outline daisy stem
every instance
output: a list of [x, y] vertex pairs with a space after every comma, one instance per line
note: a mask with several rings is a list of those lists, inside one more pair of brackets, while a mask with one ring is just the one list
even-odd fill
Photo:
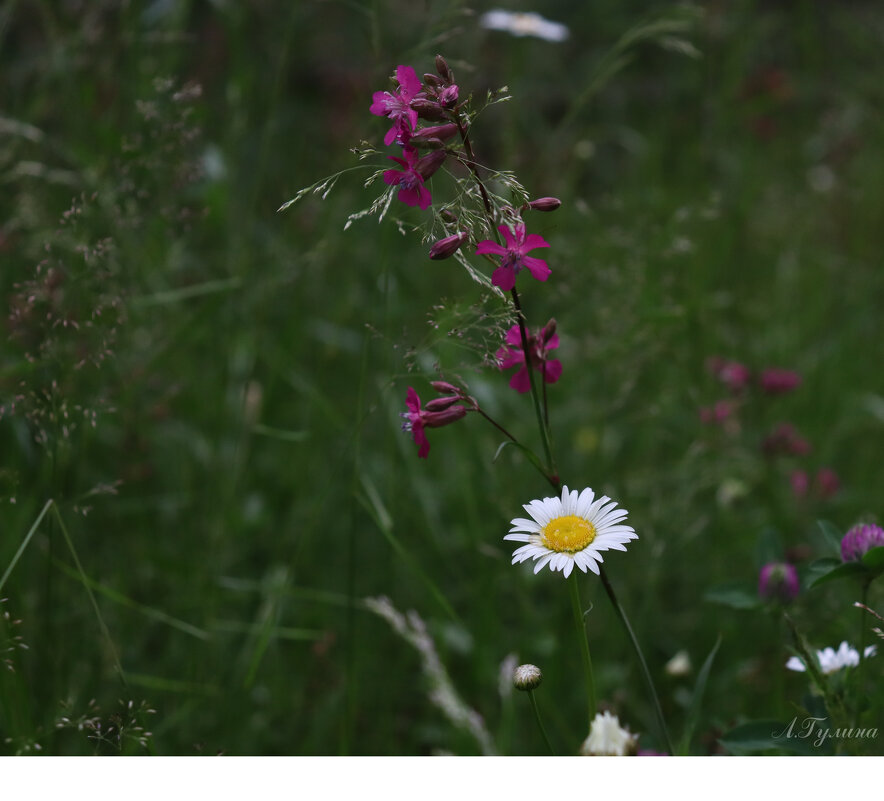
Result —
[[572, 574], [570, 583], [573, 614], [581, 646], [585, 673], [588, 702], [588, 723], [590, 729], [596, 714], [596, 702], [594, 678], [587, 634], [579, 595], [578, 578], [579, 573], [575, 570]]
[[555, 752], [551, 744], [541, 718], [537, 701], [535, 697], [534, 690], [528, 690], [528, 695], [535, 717], [537, 724], [545, 743], [549, 750], [552, 756], [556, 756]]
[[670, 754], [675, 754], [655, 686], [638, 641], [626, 615], [616, 596], [613, 588], [605, 572], [604, 567], [600, 566], [600, 577], [606, 592], [618, 617], [627, 633], [636, 655], [642, 672], [653, 701], [654, 709], [661, 735]]

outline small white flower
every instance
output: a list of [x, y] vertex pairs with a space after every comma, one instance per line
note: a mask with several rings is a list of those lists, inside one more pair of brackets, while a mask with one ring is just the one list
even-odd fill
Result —
[[590, 733], [580, 748], [580, 754], [584, 756], [621, 756], [634, 755], [637, 750], [637, 737], [625, 729], [621, 727], [617, 716], [613, 716], [606, 711], [596, 715], [591, 725]]
[[[860, 660], [858, 651], [850, 646], [843, 640], [836, 652], [831, 646], [817, 652], [816, 656], [822, 673], [827, 675], [836, 672], [845, 667], [854, 667], [858, 665]], [[803, 672], [807, 669], [803, 660], [797, 656], [793, 656], [786, 662], [786, 668], [794, 671]], [[876, 654], [876, 645], [870, 645], [864, 649], [864, 657], [868, 658]]]
[[674, 655], [666, 664], [664, 668], [665, 672], [670, 676], [679, 677], [689, 675], [692, 669], [692, 664], [688, 652], [683, 649]]
[[600, 552], [611, 549], [626, 551], [625, 543], [638, 537], [633, 528], [622, 524], [628, 511], [617, 508], [617, 504], [605, 495], [595, 500], [593, 489], [587, 488], [579, 493], [563, 486], [561, 498], [551, 497], [532, 501], [523, 507], [533, 519], [517, 518], [511, 521], [512, 529], [503, 539], [527, 543], [513, 551], [512, 564], [523, 562], [530, 558], [536, 561], [535, 574], [548, 565], [552, 571], [561, 570], [567, 579], [575, 565], [585, 573], [589, 570], [599, 575], [599, 565], [603, 560]]
[[558, 42], [566, 40], [569, 36], [569, 31], [566, 25], [548, 20], [533, 12], [523, 13], [497, 9], [486, 12], [480, 19], [480, 23], [483, 28], [504, 31], [518, 37], [533, 36], [547, 41]]

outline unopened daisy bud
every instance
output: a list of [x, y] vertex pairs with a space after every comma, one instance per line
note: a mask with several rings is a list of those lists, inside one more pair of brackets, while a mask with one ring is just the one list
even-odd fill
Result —
[[542, 672], [538, 666], [531, 664], [524, 664], [517, 667], [513, 674], [513, 683], [516, 689], [524, 691], [534, 690], [542, 683]]
[[554, 197], [544, 197], [529, 202], [527, 205], [531, 209], [539, 211], [548, 212], [558, 209], [561, 205], [561, 200]]
[[766, 600], [775, 600], [785, 604], [794, 600], [800, 594], [800, 585], [797, 571], [793, 565], [785, 563], [770, 563], [763, 566], [760, 572], [758, 590], [760, 597]]
[[884, 529], [874, 524], [860, 524], [850, 529], [843, 538], [841, 544], [841, 553], [843, 562], [859, 561], [871, 549], [875, 547], [884, 546]]
[[448, 119], [447, 113], [437, 102], [427, 99], [416, 99], [411, 101], [410, 108], [417, 112], [418, 116], [424, 119], [435, 121], [442, 121]]
[[626, 729], [621, 727], [617, 716], [612, 716], [609, 711], [596, 715], [591, 725], [590, 733], [580, 748], [580, 754], [584, 756], [628, 756], [637, 754], [638, 738]]
[[430, 178], [443, 164], [447, 157], [447, 153], [443, 150], [435, 150], [423, 156], [417, 161], [415, 169], [421, 176], [425, 180]]
[[446, 237], [436, 242], [431, 248], [429, 254], [430, 258], [434, 260], [442, 260], [450, 257], [468, 240], [468, 234], [464, 231], [459, 233]]
[[[457, 134], [458, 130], [457, 125], [453, 123], [447, 123], [434, 126], [429, 126], [418, 130], [412, 137], [409, 143], [414, 146], [426, 145], [432, 147], [441, 147], [443, 141], [450, 139]], [[434, 141], [439, 144], [429, 144]]]
[[433, 412], [444, 411], [460, 401], [460, 395], [454, 395], [434, 399], [426, 403], [424, 407], [426, 411]]
[[445, 59], [440, 55], [435, 56], [435, 65], [438, 73], [446, 83], [450, 84], [454, 82], [454, 77]]

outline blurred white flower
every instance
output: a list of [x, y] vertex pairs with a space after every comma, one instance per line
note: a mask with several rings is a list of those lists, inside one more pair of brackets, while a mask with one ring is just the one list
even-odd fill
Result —
[[621, 727], [617, 716], [612, 716], [609, 711], [596, 715], [591, 725], [590, 733], [582, 745], [579, 753], [584, 756], [619, 756], [636, 755], [638, 738], [626, 729]]
[[668, 675], [678, 677], [690, 674], [692, 669], [692, 665], [689, 654], [685, 650], [681, 650], [674, 655], [666, 664], [664, 669]]
[[[859, 654], [857, 650], [849, 646], [847, 642], [843, 641], [836, 652], [831, 646], [817, 652], [817, 658], [822, 673], [827, 675], [836, 672], [845, 667], [856, 667], [859, 663]], [[797, 656], [793, 656], [786, 663], [787, 669], [803, 673], [806, 669], [804, 661]], [[873, 644], [864, 649], [865, 658], [876, 655], [876, 648]]]
[[569, 36], [569, 31], [566, 25], [548, 20], [533, 12], [514, 12], [498, 9], [494, 9], [483, 14], [479, 21], [482, 27], [491, 30], [498, 30], [507, 32], [514, 36], [533, 36], [547, 41], [558, 42], [566, 40]]

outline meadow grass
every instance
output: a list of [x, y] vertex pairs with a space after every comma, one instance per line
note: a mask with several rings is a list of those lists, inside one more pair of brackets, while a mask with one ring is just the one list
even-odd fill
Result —
[[[372, 202], [362, 173], [344, 174], [324, 201], [313, 195], [281, 214], [275, 210], [304, 186], [359, 162], [347, 150], [364, 139], [379, 145], [385, 129], [367, 106], [400, 62], [428, 72], [438, 50], [476, 93], [506, 85], [513, 100], [488, 107], [472, 134], [481, 161], [515, 171], [532, 196], [556, 195], [564, 205], [538, 222], [555, 280], [522, 293], [531, 320], [557, 319], [565, 373], [549, 391], [553, 439], [563, 480], [610, 494], [626, 507], [640, 539], [605, 563], [647, 656], [673, 736], [691, 754], [719, 753], [721, 736], [746, 720], [788, 718], [806, 691], [806, 677], [783, 670], [793, 636], [779, 617], [708, 600], [726, 582], [755, 585], [760, 564], [784, 548], [805, 568], [827, 548], [817, 518], [843, 532], [858, 519], [880, 520], [884, 407], [884, 347], [881, 326], [884, 177], [882, 86], [875, 68], [884, 18], [874, 2], [703, 4], [698, 15], [640, 2], [550, 3], [535, 9], [572, 29], [564, 45], [483, 32], [463, 3], [285, 4], [93, 4], [81, 9], [42, 2], [7, 3], [0, 14], [2, 220], [0, 288], [10, 325], [0, 353], [0, 594], [1, 599], [0, 744], [3, 753], [370, 754], [481, 753], [482, 741], [429, 700], [426, 661], [364, 599], [387, 596], [398, 611], [416, 610], [463, 705], [479, 712], [498, 753], [547, 753], [528, 703], [499, 678], [508, 655], [542, 666], [545, 682], [536, 695], [555, 751], [574, 754], [586, 733], [583, 687], [569, 604], [558, 579], [510, 565], [507, 522], [549, 489], [515, 449], [477, 416], [433, 434], [426, 462], [399, 428], [406, 388], [457, 375], [493, 416], [539, 450], [531, 404], [485, 363], [508, 326], [504, 308], [453, 261], [429, 262], [428, 244], [368, 217], [343, 230], [347, 215]], [[627, 641], [597, 580], [582, 585], [598, 695], [657, 749], [653, 712]], [[738, 430], [701, 424], [698, 411], [724, 395], [705, 363], [716, 354], [752, 366], [794, 368], [804, 382], [789, 396], [753, 399]], [[789, 614], [813, 648], [859, 641], [858, 593], [834, 582], [800, 598]], [[786, 420], [814, 445], [807, 458], [774, 461], [759, 456], [760, 437]], [[842, 487], [832, 499], [796, 502], [789, 485], [791, 470], [835, 469]], [[687, 676], [669, 676], [663, 666], [682, 649], [694, 665]], [[400, 204], [389, 213], [410, 227], [423, 218]], [[879, 692], [865, 718], [873, 726], [882, 712]], [[880, 587], [872, 585], [868, 605], [884, 612]]]

